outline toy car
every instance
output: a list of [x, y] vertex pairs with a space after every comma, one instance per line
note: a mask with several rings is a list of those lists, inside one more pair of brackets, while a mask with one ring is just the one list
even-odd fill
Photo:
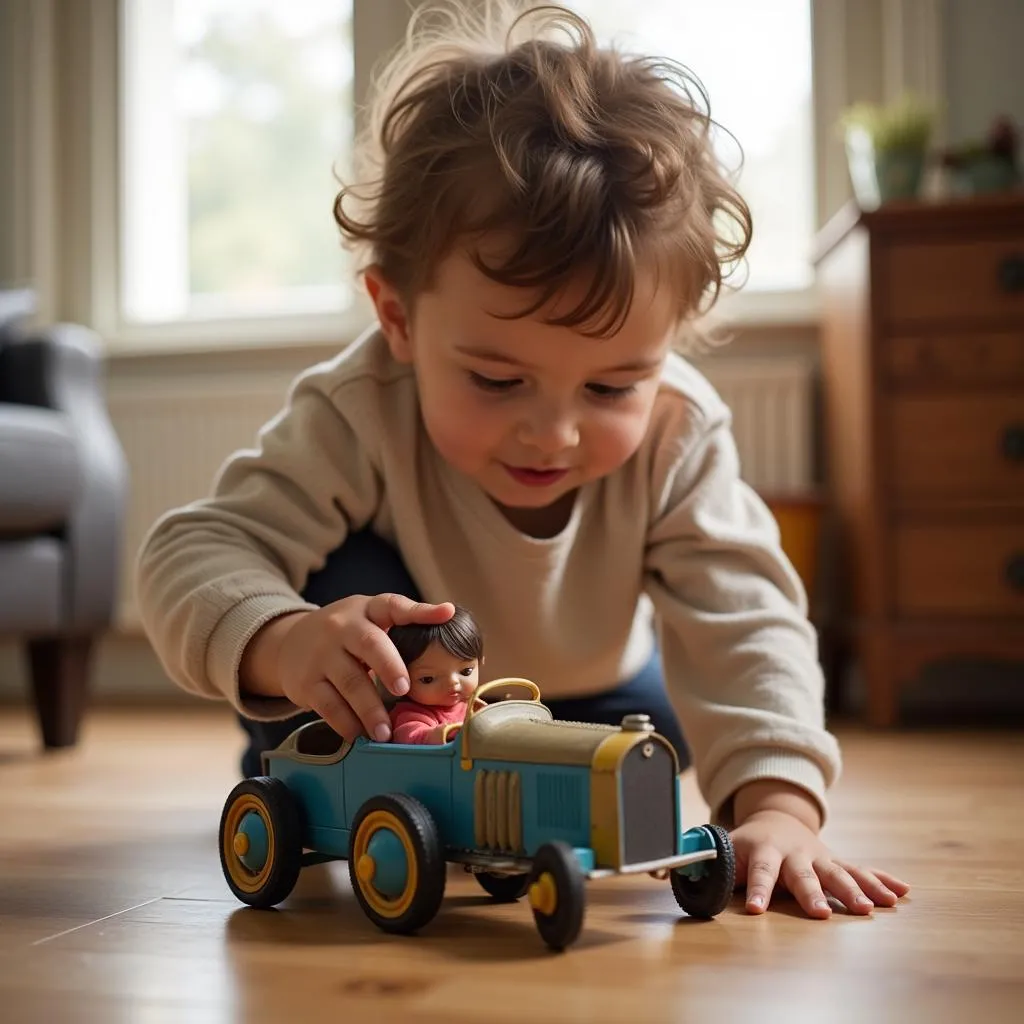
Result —
[[[461, 726], [448, 726], [441, 746], [343, 740], [322, 720], [299, 727], [276, 749], [263, 754], [264, 776], [240, 781], [226, 798], [219, 829], [220, 860], [229, 887], [238, 899], [252, 907], [271, 907], [288, 898], [304, 865], [347, 858], [353, 891], [367, 916], [386, 932], [411, 933], [430, 923], [442, 905], [448, 863], [462, 864], [494, 899], [511, 902], [527, 894], [541, 938], [553, 950], [573, 944], [584, 922], [585, 879], [644, 872], [669, 879], [678, 906], [689, 915], [710, 919], [725, 909], [734, 889], [735, 858], [728, 832], [714, 824], [683, 830], [677, 753], [643, 715], [627, 715], [618, 727], [555, 721], [533, 681], [503, 678], [480, 686]], [[530, 692], [526, 700], [511, 696], [518, 687]], [[486, 692], [501, 699], [481, 701]]]

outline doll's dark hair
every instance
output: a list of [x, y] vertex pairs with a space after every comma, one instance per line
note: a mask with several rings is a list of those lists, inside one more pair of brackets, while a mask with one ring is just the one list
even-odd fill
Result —
[[416, 661], [431, 644], [438, 643], [453, 657], [465, 660], [481, 660], [483, 656], [483, 639], [477, 623], [468, 610], [457, 605], [454, 615], [445, 623], [428, 625], [418, 624], [398, 625], [391, 628], [388, 635], [396, 647], [406, 666]]

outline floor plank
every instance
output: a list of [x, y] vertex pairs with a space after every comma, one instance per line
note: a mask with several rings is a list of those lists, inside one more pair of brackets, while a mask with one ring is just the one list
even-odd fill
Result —
[[[222, 880], [215, 835], [223, 801], [234, 782], [241, 742], [236, 725], [221, 709], [193, 710], [103, 711], [90, 715], [80, 748], [48, 755], [37, 754], [31, 719], [21, 711], [0, 712], [0, 1018], [7, 1022], [211, 1022], [352, 1021], [369, 1014], [411, 1022], [646, 1021], [724, 1020], [738, 1022], [985, 1020], [986, 1024], [1024, 1019], [1024, 741], [1015, 733], [875, 733], [842, 729], [845, 773], [834, 794], [828, 838], [845, 856], [884, 866], [914, 883], [913, 893], [897, 907], [863, 919], [837, 914], [829, 922], [808, 921], [784, 898], [764, 917], [750, 917], [736, 904], [714, 922], [681, 920], [667, 886], [645, 876], [590, 884], [586, 926], [579, 943], [563, 956], [549, 954], [539, 941], [527, 905], [493, 906], [462, 872], [452, 869], [443, 911], [427, 931], [414, 939], [383, 936], [359, 912], [342, 863], [306, 869], [292, 898], [276, 912], [251, 911], [236, 902]], [[688, 825], [702, 821], [707, 811], [687, 777]]]

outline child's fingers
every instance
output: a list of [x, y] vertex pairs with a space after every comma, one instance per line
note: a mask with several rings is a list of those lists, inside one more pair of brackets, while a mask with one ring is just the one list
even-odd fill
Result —
[[352, 741], [364, 732], [358, 718], [328, 679], [317, 681], [311, 689], [309, 702], [310, 708], [322, 717], [334, 731], [347, 740]]
[[[395, 646], [385, 631], [372, 622], [365, 619], [348, 624], [341, 634], [341, 642], [349, 662], [354, 658], [370, 669], [390, 692], [397, 696], [401, 696], [409, 691], [408, 671]], [[347, 664], [342, 674], [347, 677], [352, 668]]]
[[832, 912], [812, 863], [809, 859], [788, 858], [782, 865], [781, 874], [784, 884], [809, 916], [822, 919], [830, 917]]
[[384, 743], [391, 738], [390, 718], [371, 680], [362, 666], [346, 654], [340, 653], [327, 667], [326, 675], [340, 699], [344, 701], [359, 721], [368, 737]]
[[863, 891], [861, 879], [857, 877], [840, 864], [828, 858], [820, 858], [814, 865], [821, 883], [828, 891], [852, 913], [869, 914], [875, 905], [873, 899]]
[[848, 864], [843, 865], [856, 880], [865, 893], [878, 906], [894, 906], [900, 896], [905, 895], [910, 889], [906, 884], [886, 873], [873, 871]]
[[760, 913], [767, 909], [778, 878], [781, 862], [781, 855], [775, 847], [770, 845], [762, 845], [753, 850], [747, 872], [746, 907], [749, 912]]
[[391, 593], [382, 593], [371, 598], [366, 607], [366, 616], [382, 629], [386, 630], [395, 625], [420, 624], [440, 624], [448, 621], [455, 612], [455, 606], [450, 602], [437, 604], [415, 601], [402, 595]]
[[869, 872], [898, 897], [906, 895], [910, 890], [910, 885], [907, 883], [886, 872], [879, 870], [874, 870]]

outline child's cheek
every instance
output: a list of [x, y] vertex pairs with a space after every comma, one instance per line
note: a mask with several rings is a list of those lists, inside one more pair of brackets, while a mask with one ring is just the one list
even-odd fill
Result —
[[598, 435], [595, 439], [597, 450], [594, 455], [601, 462], [604, 472], [610, 472], [622, 465], [635, 454], [643, 440], [646, 431], [647, 417], [642, 415], [630, 415], [610, 419], [604, 423]]

